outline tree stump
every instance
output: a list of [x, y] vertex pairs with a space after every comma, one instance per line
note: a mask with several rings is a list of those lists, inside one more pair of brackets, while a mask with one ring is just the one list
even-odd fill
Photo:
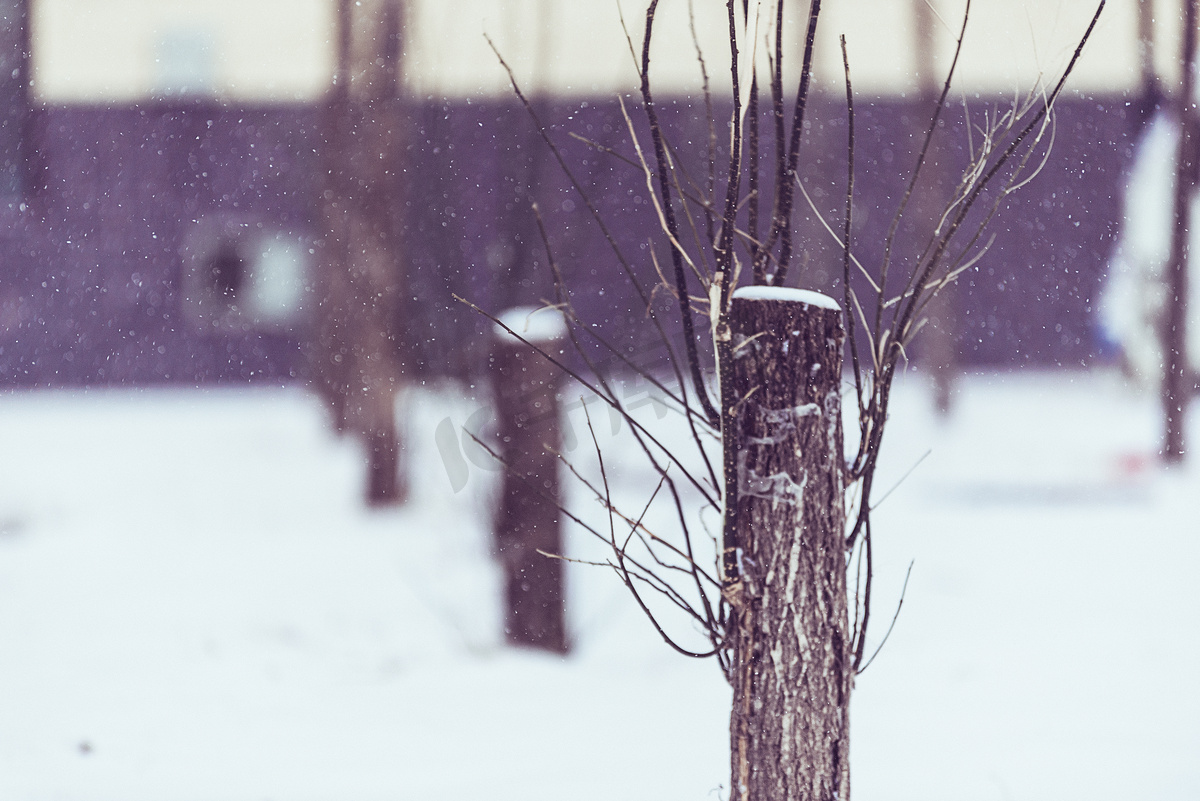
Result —
[[[491, 358], [500, 438], [500, 454], [505, 463], [500, 503], [495, 525], [497, 550], [505, 573], [505, 630], [508, 643], [564, 653], [568, 650], [564, 619], [563, 562], [543, 554], [562, 554], [559, 512], [558, 454], [562, 437], [557, 393], [561, 372], [545, 358], [498, 326]], [[566, 329], [559, 311], [522, 308], [508, 311], [500, 319], [526, 340], [557, 356]]]
[[732, 753], [732, 798], [741, 801], [826, 801], [848, 797], [848, 710], [851, 662], [846, 577], [843, 438], [840, 396], [843, 332], [839, 305], [824, 295], [798, 290], [752, 287], [735, 292], [730, 317], [733, 351], [733, 406], [725, 411], [725, 421], [736, 429], [737, 497], [728, 501], [735, 504], [738, 581], [731, 632], [734, 707], [731, 719]]
[[400, 444], [394, 420], [391, 427], [379, 423], [366, 437], [367, 461], [367, 478], [366, 499], [369, 506], [386, 506], [403, 502], [407, 494], [407, 479], [402, 473], [403, 466], [400, 457]]

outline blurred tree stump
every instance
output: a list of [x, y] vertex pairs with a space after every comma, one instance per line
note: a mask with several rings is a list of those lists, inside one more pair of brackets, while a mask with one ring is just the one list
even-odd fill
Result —
[[952, 405], [952, 396], [958, 373], [957, 333], [958, 329], [956, 311], [958, 304], [957, 284], [949, 284], [931, 299], [926, 310], [927, 326], [923, 351], [924, 360], [932, 374], [933, 380], [935, 407], [942, 416], [950, 413]]
[[[564, 618], [563, 562], [543, 554], [562, 554], [559, 502], [558, 456], [562, 439], [558, 392], [561, 371], [530, 347], [502, 330], [497, 330], [491, 360], [500, 438], [500, 454], [505, 463], [499, 508], [495, 522], [496, 544], [505, 575], [505, 630], [508, 643], [565, 653], [568, 649]], [[536, 345], [557, 355], [564, 332], [561, 315], [555, 310], [512, 309], [500, 318], [511, 328]]]

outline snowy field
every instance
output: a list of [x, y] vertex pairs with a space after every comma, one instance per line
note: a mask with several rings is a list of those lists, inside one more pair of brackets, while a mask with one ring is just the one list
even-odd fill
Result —
[[[610, 573], [573, 565], [569, 571], [573, 655], [563, 659], [507, 649], [499, 632], [499, 574], [490, 557], [487, 500], [494, 475], [471, 466], [467, 486], [455, 494], [434, 437], [441, 420], [463, 424], [480, 404], [431, 390], [415, 394], [409, 426], [413, 500], [402, 509], [368, 512], [359, 505], [361, 467], [354, 449], [328, 432], [319, 403], [300, 390], [24, 392], [0, 396], [0, 801], [713, 801], [726, 798], [728, 693], [714, 663], [684, 660], [660, 643]], [[898, 390], [881, 486], [885, 489], [931, 451], [877, 512], [877, 638], [885, 629], [910, 561], [915, 561], [902, 613], [886, 649], [858, 682], [851, 729], [855, 801], [1177, 801], [1200, 798], [1200, 465], [1166, 472], [1155, 463], [1158, 428], [1155, 404], [1106, 373], [967, 377], [948, 420], [936, 419], [921, 378], [908, 375]], [[620, 493], [645, 491], [645, 468], [618, 455], [622, 441], [603, 430]], [[569, 532], [568, 551], [591, 554], [583, 534]]]

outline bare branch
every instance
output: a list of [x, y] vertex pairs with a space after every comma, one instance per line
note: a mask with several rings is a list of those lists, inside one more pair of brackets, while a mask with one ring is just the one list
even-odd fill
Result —
[[679, 237], [671, 197], [668, 162], [661, 129], [651, 90], [649, 74], [650, 52], [655, 14], [659, 0], [652, 0], [647, 10], [641, 62], [641, 91], [644, 109], [651, 129], [651, 136], [656, 158], [662, 212], [672, 243], [672, 260], [679, 301], [679, 311], [684, 332], [685, 349], [695, 391], [705, 414], [713, 425], [719, 424], [720, 417], [709, 398], [702, 374], [696, 344], [694, 325], [689, 304], [686, 277], [683, 268], [683, 252], [679, 244]]
[[903, 603], [905, 599], [907, 586], [914, 562], [910, 562], [902, 589], [901, 596], [899, 600], [894, 614], [888, 629], [884, 637], [871, 656], [861, 667], [855, 666], [855, 673], [860, 674], [866, 670], [879, 654], [890, 636], [900, 613]]

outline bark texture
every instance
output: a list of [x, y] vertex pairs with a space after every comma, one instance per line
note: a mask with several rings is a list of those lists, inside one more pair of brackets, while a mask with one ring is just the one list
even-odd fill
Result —
[[[561, 450], [560, 412], [557, 393], [560, 371], [526, 345], [506, 333], [497, 336], [492, 355], [492, 362], [502, 456], [506, 465], [496, 526], [497, 547], [505, 575], [506, 637], [510, 643], [565, 653], [568, 647], [564, 621], [563, 562], [542, 554], [562, 554], [558, 501], [559, 486], [557, 453]], [[558, 348], [543, 341], [540, 346]]]
[[314, 353], [314, 375], [340, 429], [361, 437], [367, 462], [366, 498], [371, 505], [400, 501], [405, 493], [399, 463], [401, 446], [395, 418], [395, 397], [403, 379], [402, 338], [397, 328], [398, 304], [404, 293], [400, 184], [403, 114], [399, 95], [401, 4], [395, 0], [338, 0], [338, 75], [326, 109], [322, 191], [319, 289], [320, 302]]
[[734, 349], [734, 398], [740, 399], [732, 417], [737, 429], [737, 517], [740, 587], [732, 632], [732, 798], [741, 801], [825, 801], [848, 798], [848, 720], [850, 652], [845, 556], [844, 466], [840, 392], [843, 334], [840, 311], [793, 300], [753, 300], [735, 297], [730, 316]]

